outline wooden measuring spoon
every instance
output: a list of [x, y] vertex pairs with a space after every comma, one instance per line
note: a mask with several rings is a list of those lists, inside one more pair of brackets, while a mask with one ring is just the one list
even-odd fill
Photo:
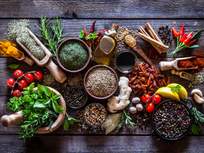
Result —
[[57, 81], [61, 83], [63, 83], [67, 78], [65, 74], [53, 61], [51, 57], [52, 57], [52, 54], [51, 53], [42, 43], [32, 32], [32, 31], [28, 29], [28, 31], [30, 35], [35, 41], [42, 49], [44, 51], [45, 55], [42, 60], [37, 59], [29, 50], [26, 46], [19, 41], [18, 38], [16, 40], [17, 42], [26, 52], [35, 62], [36, 64], [40, 66], [44, 66], [48, 69], [55, 79]]

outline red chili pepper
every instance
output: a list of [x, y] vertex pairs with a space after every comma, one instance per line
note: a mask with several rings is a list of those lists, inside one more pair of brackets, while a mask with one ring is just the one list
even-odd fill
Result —
[[173, 36], [175, 37], [179, 37], [180, 33], [176, 31], [176, 30], [173, 26], [172, 29], [171, 28]]
[[184, 24], [181, 24], [180, 29], [180, 36], [183, 36], [185, 31]]
[[186, 38], [183, 42], [185, 45], [189, 43], [193, 35], [193, 33], [191, 31], [186, 37]]
[[189, 47], [193, 45], [197, 40], [195, 39], [191, 41], [189, 41], [188, 43], [184, 44]]
[[86, 37], [89, 33], [87, 31], [85, 26], [83, 26], [83, 31]]
[[183, 43], [186, 39], [187, 38], [187, 34], [183, 33], [185, 34], [181, 35], [181, 37], [179, 41]]
[[90, 26], [90, 31], [88, 32], [93, 33], [95, 30], [95, 25], [96, 21], [97, 20], [93, 21], [91, 27]]

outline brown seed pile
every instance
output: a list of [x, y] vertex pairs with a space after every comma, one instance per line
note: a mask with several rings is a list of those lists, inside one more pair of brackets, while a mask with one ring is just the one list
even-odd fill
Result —
[[97, 103], [91, 103], [93, 104], [89, 104], [86, 108], [84, 114], [84, 119], [87, 124], [94, 127], [98, 127], [99, 126], [105, 121], [107, 114], [105, 107], [101, 104]]
[[157, 88], [167, 85], [167, 79], [162, 75], [157, 72], [155, 68], [152, 67], [147, 64], [143, 63], [139, 64], [136, 64], [133, 69], [129, 76], [129, 84], [131, 88], [132, 88], [134, 93], [140, 96], [140, 95], [148, 93], [151, 94], [153, 94]]
[[117, 80], [114, 73], [110, 70], [106, 68], [96, 68], [91, 71], [87, 77], [85, 85], [87, 90], [93, 95], [97, 97], [104, 97], [108, 96], [113, 93], [117, 85]]

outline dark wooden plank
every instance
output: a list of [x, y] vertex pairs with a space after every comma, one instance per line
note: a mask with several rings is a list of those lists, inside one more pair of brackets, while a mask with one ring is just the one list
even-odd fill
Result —
[[29, 0], [31, 1], [25, 0], [0, 0], [0, 13], [2, 18], [37, 18], [41, 16], [47, 16], [51, 17], [56, 16], [60, 16], [66, 18], [164, 18], [162, 19], [171, 18], [204, 18], [204, 10], [203, 12], [204, 0], [193, 0], [195, 1], [190, 0], [186, 1], [186, 0], [169, 1], [163, 0], [152, 1], [146, 0], [119, 0], [121, 1], [113, 0], [86, 0], [88, 1], [80, 0], [74, 0], [70, 1], [64, 0]]
[[138, 137], [132, 136], [60, 136], [50, 136], [36, 137], [30, 140], [25, 142], [21, 140], [16, 136], [0, 135], [0, 152], [3, 153], [27, 153], [25, 152], [32, 153], [68, 153], [66, 152], [73, 153], [79, 152], [86, 153], [95, 153], [93, 152], [102, 153], [131, 153], [135, 152], [140, 153], [172, 153], [200, 153], [204, 152], [204, 136], [194, 137], [187, 137], [180, 141], [169, 143], [164, 142], [160, 140], [155, 137], [147, 136], [136, 136]]

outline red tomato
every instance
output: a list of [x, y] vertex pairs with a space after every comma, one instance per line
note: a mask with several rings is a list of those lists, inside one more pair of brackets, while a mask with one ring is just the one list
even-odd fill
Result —
[[22, 76], [23, 76], [24, 72], [23, 74], [23, 71], [22, 71], [18, 69], [13, 72], [13, 77], [17, 79]]
[[15, 80], [13, 78], [9, 78], [7, 81], [7, 86], [11, 88], [14, 86]]
[[35, 72], [34, 73], [34, 78], [39, 81], [43, 79], [43, 75], [41, 71], [37, 71]]
[[159, 104], [161, 101], [161, 97], [160, 96], [156, 94], [157, 95], [153, 95], [152, 100], [154, 103], [155, 104]]
[[152, 103], [148, 103], [146, 107], [146, 111], [149, 113], [153, 112], [155, 107], [154, 108], [154, 103], [150, 102]]
[[34, 81], [34, 77], [33, 74], [29, 73], [28, 73], [24, 75], [25, 80], [29, 83], [32, 83]]
[[19, 89], [22, 90], [28, 86], [28, 82], [27, 84], [26, 80], [23, 79], [19, 81], [18, 84]]
[[20, 90], [17, 89], [13, 91], [12, 94], [12, 95], [16, 97], [20, 97], [22, 94]]
[[152, 97], [148, 94], [143, 95], [141, 98], [140, 98], [143, 103], [147, 103], [150, 102], [151, 98]]

